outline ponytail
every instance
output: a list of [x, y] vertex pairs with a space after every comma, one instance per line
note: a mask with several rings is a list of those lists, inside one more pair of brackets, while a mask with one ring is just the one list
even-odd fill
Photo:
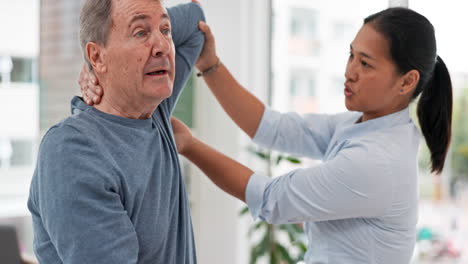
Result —
[[451, 138], [452, 108], [452, 85], [450, 76], [447, 68], [442, 59], [438, 55], [434, 71], [432, 77], [422, 90], [420, 98], [417, 107], [417, 114], [421, 129], [431, 153], [431, 171], [440, 174], [444, 168], [444, 164], [447, 154]]

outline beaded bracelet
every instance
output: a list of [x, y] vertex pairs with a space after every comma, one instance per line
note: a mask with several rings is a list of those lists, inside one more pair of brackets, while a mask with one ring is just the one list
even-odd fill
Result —
[[215, 64], [211, 66], [207, 69], [204, 71], [199, 72], [197, 73], [197, 77], [200, 77], [207, 74], [212, 72], [216, 70], [221, 64], [221, 62], [219, 58], [218, 57], [218, 62], [217, 60], [216, 64]]

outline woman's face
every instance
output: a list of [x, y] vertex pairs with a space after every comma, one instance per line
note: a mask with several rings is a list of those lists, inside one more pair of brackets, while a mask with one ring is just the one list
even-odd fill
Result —
[[389, 44], [382, 34], [378, 33], [370, 24], [364, 24], [350, 45], [350, 55], [347, 64], [345, 75], [346, 80], [344, 93], [346, 98], [345, 103], [348, 110], [362, 112], [364, 113], [363, 119], [366, 120], [392, 113], [401, 109], [402, 99], [399, 90], [401, 78], [390, 56]]

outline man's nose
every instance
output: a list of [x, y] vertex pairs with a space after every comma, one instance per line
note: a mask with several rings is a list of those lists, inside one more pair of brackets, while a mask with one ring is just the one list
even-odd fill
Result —
[[152, 56], [156, 57], [160, 57], [164, 55], [168, 54], [170, 45], [169, 44], [169, 40], [164, 37], [162, 33], [158, 33], [153, 36], [152, 47]]

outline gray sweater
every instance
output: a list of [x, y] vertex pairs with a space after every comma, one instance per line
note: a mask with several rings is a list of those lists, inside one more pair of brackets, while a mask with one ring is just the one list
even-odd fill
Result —
[[172, 22], [173, 37], [176, 48], [176, 78], [172, 96], [160, 104], [150, 119], [142, 120], [128, 119], [104, 113], [85, 104], [76, 96], [72, 101], [73, 115], [51, 128], [44, 137], [40, 147], [38, 159], [31, 185], [28, 206], [33, 218], [34, 234], [34, 249], [40, 263], [48, 264], [63, 263], [71, 264], [120, 263], [197, 263], [188, 199], [181, 174], [179, 161], [170, 123], [170, 116], [179, 95], [202, 48], [204, 37], [198, 29], [198, 20], [205, 20], [201, 8], [195, 4], [187, 4], [168, 9]]

